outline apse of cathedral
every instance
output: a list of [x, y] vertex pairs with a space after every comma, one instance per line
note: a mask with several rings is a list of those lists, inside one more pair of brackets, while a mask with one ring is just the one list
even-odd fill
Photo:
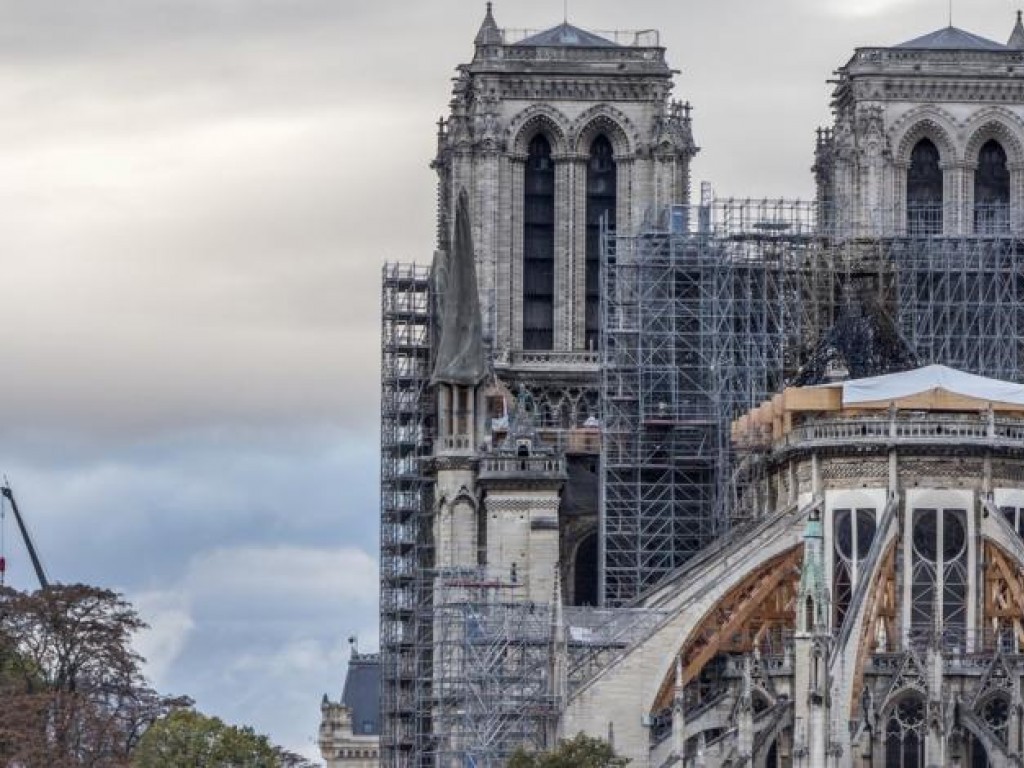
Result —
[[593, 33], [567, 23], [535, 33], [500, 29], [489, 2], [468, 63], [458, 66], [449, 109], [437, 132], [438, 230], [432, 264], [388, 264], [383, 274], [381, 598], [381, 763], [387, 766], [502, 766], [517, 747], [542, 751], [579, 732], [606, 739], [636, 767], [975, 767], [1024, 765], [1024, 238], [1024, 29], [1019, 16], [1006, 45], [951, 27], [894, 46], [858, 48], [836, 74], [832, 126], [819, 129], [813, 149], [814, 201], [690, 200], [690, 162], [697, 152], [690, 105], [672, 96], [674, 74], [656, 31]]

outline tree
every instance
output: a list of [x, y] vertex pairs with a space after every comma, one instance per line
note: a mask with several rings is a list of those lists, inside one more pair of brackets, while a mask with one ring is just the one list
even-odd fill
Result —
[[545, 753], [528, 753], [521, 748], [514, 753], [508, 763], [508, 768], [622, 768], [630, 763], [628, 759], [616, 756], [614, 749], [606, 741], [588, 736], [581, 732], [571, 739], [561, 741], [555, 750]]
[[312, 765], [300, 757], [273, 746], [267, 737], [256, 733], [252, 728], [227, 725], [218, 718], [207, 716], [192, 710], [180, 710], [171, 713], [153, 725], [141, 739], [135, 752], [132, 765], [136, 768], [302, 768]]
[[126, 766], [138, 740], [149, 724], [176, 707], [189, 703], [186, 699], [160, 696], [148, 686], [140, 671], [143, 659], [130, 648], [132, 634], [145, 626], [130, 604], [113, 591], [82, 585], [54, 585], [30, 594], [0, 586], [0, 762], [17, 765], [44, 765], [59, 768], [78, 766]]

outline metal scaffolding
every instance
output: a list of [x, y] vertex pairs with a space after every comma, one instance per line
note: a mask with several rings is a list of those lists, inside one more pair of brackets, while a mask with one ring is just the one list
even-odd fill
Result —
[[749, 467], [735, 461], [729, 440], [731, 420], [793, 382], [807, 384], [831, 375], [864, 375], [931, 361], [1017, 382], [1024, 379], [1024, 242], [1011, 236], [841, 236], [818, 224], [818, 205], [787, 201], [725, 202], [671, 210], [632, 237], [605, 233], [601, 269], [600, 504], [601, 609], [567, 608], [562, 625], [550, 608], [518, 599], [515, 585], [488, 580], [485, 570], [437, 572], [432, 544], [434, 403], [429, 385], [432, 329], [429, 268], [391, 263], [384, 268], [382, 300], [381, 563], [382, 766], [500, 766], [514, 748], [547, 746], [563, 697], [585, 681], [660, 618], [636, 605], [637, 599], [734, 525], [759, 512], [737, 504], [744, 483], [756, 482]]
[[[733, 414], [751, 407], [780, 387], [808, 324], [827, 318], [832, 286], [828, 269], [816, 263], [813, 205], [779, 201], [671, 209], [663, 225], [633, 237], [606, 236], [603, 276], [602, 422], [604, 434], [601, 470], [602, 490], [603, 597], [607, 607], [626, 604], [670, 574], [725, 530], [728, 520], [729, 423]], [[803, 285], [801, 275], [810, 273], [816, 278]]]
[[429, 269], [415, 264], [386, 264], [382, 280], [381, 461], [380, 644], [382, 679], [381, 702], [382, 723], [381, 744], [382, 764], [392, 766], [420, 766], [418, 755], [423, 753], [424, 741], [430, 732], [431, 609], [432, 587], [429, 568], [433, 560], [430, 523], [425, 514], [432, 508], [429, 499], [431, 485], [424, 462], [431, 455], [434, 430], [434, 406], [429, 391], [432, 322]]
[[436, 574], [434, 605], [434, 708], [432, 714], [435, 735], [428, 758], [431, 765], [500, 768], [519, 746], [536, 752], [550, 746], [558, 712], [554, 662], [555, 625], [551, 606], [525, 602], [517, 595], [523, 585], [490, 578], [484, 569], [467, 569]]
[[744, 467], [734, 463], [728, 436], [731, 420], [793, 382], [812, 383], [829, 375], [872, 375], [917, 364], [940, 363], [978, 374], [1021, 381], [1021, 332], [1024, 328], [1024, 243], [1008, 234], [977, 236], [905, 235], [864, 237], [819, 226], [820, 205], [795, 201], [729, 201], [688, 208], [676, 206], [634, 236], [605, 235], [602, 265], [602, 428], [601, 495], [602, 593], [606, 607], [627, 605], [752, 511], [736, 506], [737, 485], [746, 481]]

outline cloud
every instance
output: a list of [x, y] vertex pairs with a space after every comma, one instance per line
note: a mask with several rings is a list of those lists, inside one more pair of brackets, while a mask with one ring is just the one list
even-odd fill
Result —
[[319, 719], [319, 695], [326, 692], [336, 699], [340, 695], [341, 677], [348, 656], [346, 635], [357, 632], [370, 648], [376, 644], [377, 563], [373, 556], [354, 547], [328, 548], [273, 546], [221, 547], [195, 554], [178, 580], [160, 591], [131, 595], [151, 629], [138, 637], [137, 646], [143, 655], [152, 654], [147, 670], [158, 682], [172, 681], [179, 687], [173, 691], [194, 697], [200, 710], [273, 734], [275, 739], [294, 751], [308, 753]]
[[169, 669], [178, 659], [196, 623], [190, 614], [186, 596], [182, 592], [168, 591], [154, 591], [135, 594], [131, 598], [135, 608], [148, 624], [148, 628], [138, 633], [134, 639], [134, 647], [145, 659], [144, 672], [152, 684], [159, 690], [168, 684], [167, 674]]

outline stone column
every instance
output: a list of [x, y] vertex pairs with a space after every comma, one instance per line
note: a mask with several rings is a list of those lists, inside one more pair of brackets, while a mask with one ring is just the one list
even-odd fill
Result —
[[524, 246], [524, 180], [527, 155], [523, 153], [517, 153], [509, 156], [511, 200], [510, 211], [510, 268], [511, 274], [509, 312], [511, 348], [522, 349], [523, 341], [523, 268]]
[[962, 231], [961, 222], [962, 188], [963, 166], [959, 163], [943, 162], [939, 164], [943, 174], [942, 235], [960, 235]]
[[909, 162], [895, 162], [893, 166], [893, 209], [894, 213], [893, 232], [897, 234], [907, 234], [907, 175], [909, 168]]
[[566, 351], [572, 349], [572, 266], [572, 227], [574, 193], [572, 182], [572, 157], [564, 154], [553, 154], [555, 186], [554, 217], [554, 262], [553, 351]]
[[501, 156], [498, 162], [498, 170], [499, 180], [497, 190], [496, 232], [493, 240], [495, 253], [496, 299], [496, 325], [494, 343], [494, 350], [499, 353], [509, 350], [512, 343], [511, 315], [512, 311], [512, 267], [513, 261], [512, 217], [508, 215], [513, 209], [513, 196], [511, 192], [513, 185], [512, 164], [508, 156]]
[[960, 206], [962, 226], [960, 231], [964, 234], [975, 234], [974, 208], [975, 202], [974, 192], [977, 163], [973, 164], [963, 164], [960, 169], [961, 177], [961, 196], [962, 202]]
[[1018, 162], [1010, 162], [1007, 167], [1010, 174], [1010, 222], [1011, 232], [1018, 234], [1024, 230], [1024, 163]]
[[567, 158], [566, 163], [569, 167], [572, 186], [570, 192], [570, 273], [571, 292], [566, 298], [570, 312], [572, 349], [583, 349], [585, 342], [586, 263], [587, 219], [587, 156], [578, 154]]

